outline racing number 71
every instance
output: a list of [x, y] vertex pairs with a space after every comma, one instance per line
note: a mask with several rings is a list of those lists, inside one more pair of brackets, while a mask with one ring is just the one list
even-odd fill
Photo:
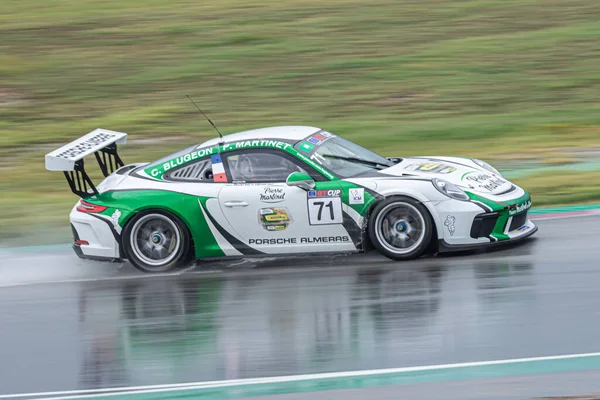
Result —
[[341, 224], [343, 219], [342, 216], [342, 203], [340, 197], [335, 197], [331, 198], [309, 198], [308, 203], [309, 224], [312, 225]]
[[319, 206], [319, 208], [317, 216], [317, 220], [320, 221], [322, 220], [322, 215], [323, 209], [324, 207], [329, 208], [330, 216], [330, 220], [335, 220], [334, 216], [333, 203], [330, 199], [326, 206], [324, 201], [315, 201], [314, 204], [315, 205]]

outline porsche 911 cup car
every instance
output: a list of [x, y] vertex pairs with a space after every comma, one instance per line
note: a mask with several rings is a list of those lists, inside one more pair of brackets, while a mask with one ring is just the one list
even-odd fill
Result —
[[[124, 165], [117, 152], [117, 145], [125, 143], [127, 133], [98, 129], [46, 155], [46, 169], [53, 171], [63, 171], [72, 191], [81, 198], [72, 209], [70, 217], [74, 240], [73, 247], [78, 257], [105, 260], [127, 260], [146, 273], [166, 271], [188, 263], [192, 259], [204, 259], [309, 253], [378, 251], [392, 260], [408, 260], [430, 253], [472, 249], [521, 240], [535, 233], [538, 228], [527, 218], [532, 199], [526, 191], [503, 178], [497, 170], [481, 160], [453, 157], [383, 157], [348, 140], [319, 128], [302, 126], [281, 126], [246, 131], [209, 140], [153, 162]], [[105, 178], [96, 187], [85, 170], [83, 159], [92, 153], [95, 157]]]

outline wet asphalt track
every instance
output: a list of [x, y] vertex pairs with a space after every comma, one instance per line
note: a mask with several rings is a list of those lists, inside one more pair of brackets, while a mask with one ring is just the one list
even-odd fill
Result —
[[[127, 265], [79, 261], [70, 251], [0, 253], [0, 394], [144, 385], [426, 365], [593, 352], [600, 350], [600, 216], [537, 221], [540, 231], [529, 241], [516, 247], [479, 254], [472, 253], [424, 259], [406, 263], [393, 263], [375, 253], [321, 258], [299, 258], [292, 261], [270, 260], [259, 262], [201, 264], [169, 276], [145, 276]], [[600, 391], [600, 371], [487, 379], [475, 382], [446, 382], [316, 393], [313, 398], [444, 398], [515, 398]], [[307, 394], [277, 396], [282, 399], [308, 398]]]

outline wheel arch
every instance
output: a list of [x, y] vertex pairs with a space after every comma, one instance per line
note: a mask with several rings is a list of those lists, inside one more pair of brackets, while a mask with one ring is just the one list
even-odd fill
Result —
[[[190, 222], [186, 216], [173, 208], [164, 205], [146, 204], [133, 210], [128, 214], [123, 222], [123, 231], [135, 218], [141, 214], [155, 211], [164, 211], [173, 214], [182, 221], [187, 231], [188, 237], [190, 241], [190, 247], [189, 251], [193, 253], [195, 249], [195, 240], [192, 229], [190, 227]], [[123, 237], [121, 236], [118, 244], [119, 246], [119, 251], [121, 255], [126, 256], [125, 252], [123, 250]]]
[[[437, 200], [433, 201], [428, 199], [421, 193], [414, 190], [389, 190], [382, 193], [380, 191], [378, 198], [369, 205], [366, 213], [365, 214], [365, 220], [367, 224], [371, 217], [374, 209], [379, 202], [395, 197], [408, 197], [423, 204], [429, 215], [431, 217], [435, 227], [435, 231], [431, 240], [432, 242], [431, 247], [436, 246], [435, 249], [437, 249], [438, 240], [443, 237], [443, 225], [436, 210], [435, 206], [439, 201]], [[370, 240], [367, 230], [365, 230], [363, 240], [367, 243], [369, 247], [372, 246]]]

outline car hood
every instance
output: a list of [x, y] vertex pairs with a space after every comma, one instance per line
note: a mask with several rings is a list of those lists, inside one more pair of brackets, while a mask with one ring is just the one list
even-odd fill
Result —
[[449, 157], [417, 157], [413, 158], [403, 158], [401, 162], [391, 167], [379, 171], [379, 174], [395, 176], [418, 176], [428, 178], [437, 178], [442, 179], [475, 193], [486, 194], [499, 195], [509, 191], [513, 188], [512, 183], [504, 179], [500, 176], [480, 167], [469, 159]]

